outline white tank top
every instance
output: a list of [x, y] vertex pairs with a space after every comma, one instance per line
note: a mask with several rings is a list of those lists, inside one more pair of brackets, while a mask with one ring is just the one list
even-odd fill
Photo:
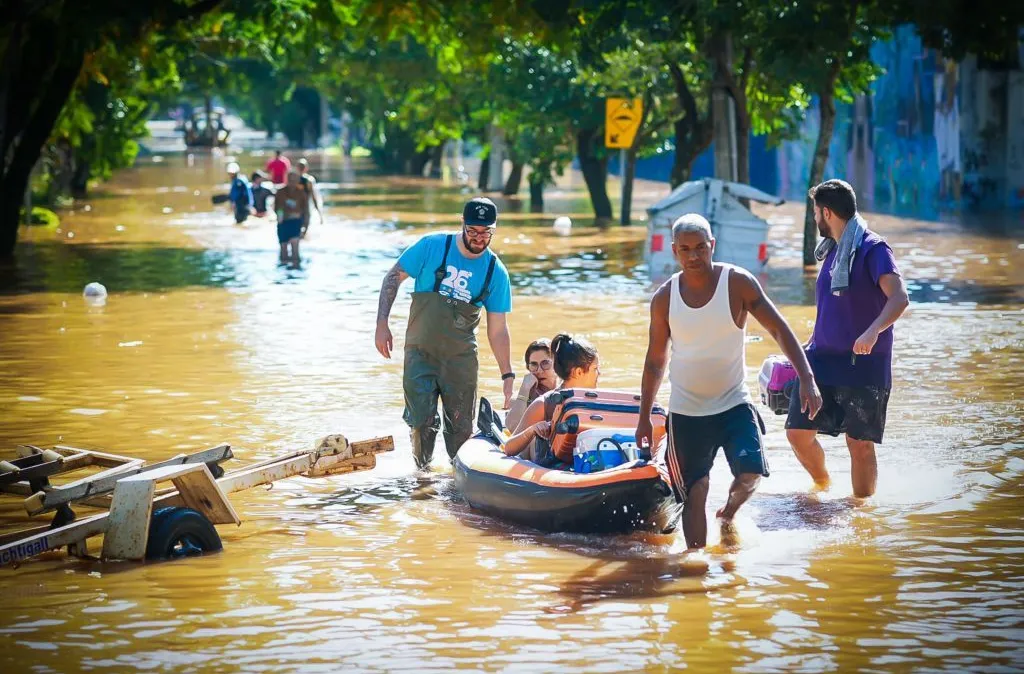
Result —
[[731, 312], [729, 294], [729, 281], [732, 265], [724, 265], [714, 293], [708, 304], [696, 309], [688, 306], [681, 297], [679, 281], [682, 271], [671, 278], [671, 294], [669, 316], [672, 350], [669, 371], [671, 390], [669, 407], [671, 412], [691, 416], [711, 416], [752, 400], [745, 384], [745, 330], [736, 326]]

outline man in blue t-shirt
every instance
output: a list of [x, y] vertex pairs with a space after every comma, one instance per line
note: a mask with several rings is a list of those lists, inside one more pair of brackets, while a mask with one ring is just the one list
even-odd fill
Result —
[[799, 395], [792, 395], [786, 425], [788, 439], [802, 465], [819, 485], [829, 483], [823, 450], [816, 438], [816, 432], [837, 436], [844, 432], [851, 457], [851, 474], [854, 496], [864, 497], [873, 495], [878, 475], [874, 444], [882, 442], [891, 383], [893, 325], [909, 305], [909, 298], [891, 248], [879, 235], [869, 229], [857, 211], [855, 191], [846, 181], [832, 179], [809, 190], [822, 243], [815, 254], [823, 263], [816, 284], [817, 316], [811, 340], [806, 346], [807, 357], [822, 395], [823, 407], [813, 420], [800, 410]]
[[406, 334], [403, 382], [405, 401], [404, 418], [411, 430], [412, 451], [418, 468], [427, 468], [431, 462], [437, 432], [441, 426], [437, 406], [440, 397], [444, 412], [444, 438], [449, 458], [453, 460], [459, 448], [472, 435], [479, 369], [476, 333], [482, 308], [487, 312], [487, 336], [501, 374], [505, 399], [503, 408], [508, 409], [513, 391], [514, 374], [511, 367], [510, 338], [505, 315], [511, 311], [511, 292], [507, 270], [489, 246], [497, 224], [497, 208], [491, 200], [477, 197], [467, 202], [464, 208], [461, 233], [438, 233], [426, 235], [403, 253], [384, 279], [380, 293], [375, 342], [377, 350], [390, 360], [394, 340], [387, 322], [400, 284], [410, 276], [415, 280]]

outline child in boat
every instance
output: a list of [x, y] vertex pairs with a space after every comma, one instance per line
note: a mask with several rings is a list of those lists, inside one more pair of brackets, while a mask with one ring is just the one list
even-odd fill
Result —
[[560, 332], [551, 342], [551, 350], [554, 372], [562, 381], [560, 386], [541, 395], [530, 403], [510, 438], [505, 442], [504, 451], [508, 456], [518, 455], [523, 458], [537, 463], [536, 438], [547, 440], [551, 437], [551, 421], [547, 418], [545, 402], [551, 394], [562, 389], [581, 388], [596, 388], [600, 375], [600, 360], [596, 348], [585, 339]]
[[513, 401], [505, 419], [505, 427], [516, 429], [528, 406], [543, 394], [555, 389], [558, 382], [558, 378], [553, 369], [553, 359], [551, 349], [551, 341], [545, 338], [541, 338], [530, 343], [526, 350], [524, 358], [528, 373], [524, 378], [517, 396]]

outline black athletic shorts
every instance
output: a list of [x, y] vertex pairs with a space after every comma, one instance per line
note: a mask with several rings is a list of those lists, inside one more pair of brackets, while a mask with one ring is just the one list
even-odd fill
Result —
[[301, 226], [302, 222], [301, 218], [293, 218], [278, 222], [277, 229], [278, 239], [280, 244], [284, 244], [293, 239], [299, 239], [301, 232]]
[[835, 437], [843, 433], [854, 440], [869, 441], [881, 444], [883, 437], [890, 389], [874, 387], [819, 386], [823, 401], [822, 408], [812, 421], [801, 411], [799, 380], [794, 380], [786, 386], [792, 386], [790, 393], [790, 405], [785, 425], [786, 429], [812, 430]]
[[674, 413], [670, 414], [669, 427], [670, 439], [668, 465], [677, 499], [683, 502], [686, 493], [693, 484], [709, 475], [715, 457], [719, 448], [723, 449], [733, 475], [747, 473], [768, 476], [769, 472], [764, 452], [762, 436], [764, 432], [763, 421], [752, 404], [744, 403], [717, 414], [708, 416], [691, 416]]

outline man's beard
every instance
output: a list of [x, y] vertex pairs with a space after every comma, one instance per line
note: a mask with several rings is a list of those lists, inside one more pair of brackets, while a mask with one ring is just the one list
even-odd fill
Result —
[[[482, 253], [488, 247], [489, 243], [477, 244], [473, 244], [464, 231], [463, 234], [463, 239], [464, 245], [470, 252], [475, 254]], [[479, 245], [479, 249], [475, 249], [474, 245]]]
[[820, 220], [816, 219], [815, 223], [817, 227], [819, 235], [823, 238], [830, 238], [830, 234], [825, 224], [824, 220]]

